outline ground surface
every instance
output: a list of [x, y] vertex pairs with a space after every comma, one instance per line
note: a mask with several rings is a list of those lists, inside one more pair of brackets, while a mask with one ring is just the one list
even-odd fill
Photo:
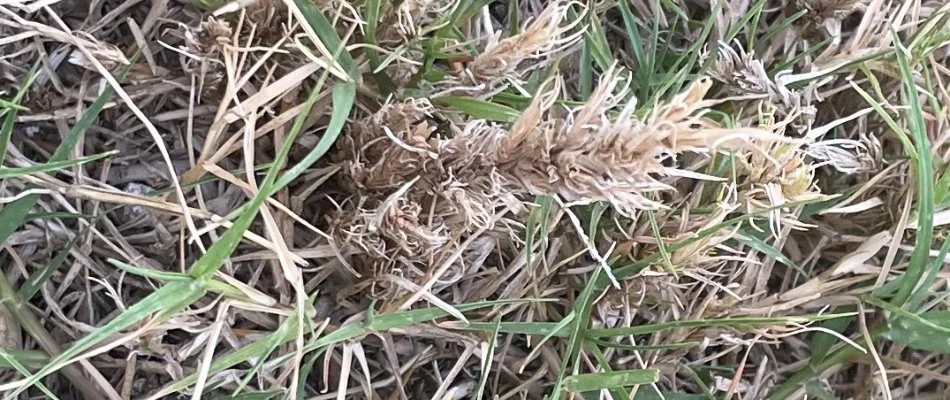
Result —
[[703, 1], [683, 0], [574, 2], [531, 0], [278, 1], [0, 0], [0, 267], [0, 390], [6, 398], [156, 399], [161, 398], [590, 399], [947, 398], [950, 388], [947, 234], [949, 220], [950, 7], [942, 1], [816, 0]]

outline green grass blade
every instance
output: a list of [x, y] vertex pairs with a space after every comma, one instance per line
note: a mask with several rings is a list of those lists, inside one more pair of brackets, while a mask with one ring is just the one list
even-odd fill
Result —
[[593, 62], [591, 49], [591, 45], [586, 40], [581, 43], [582, 48], [580, 57], [581, 57], [578, 76], [580, 90], [580, 94], [583, 99], [587, 99], [591, 95], [593, 88]]
[[[850, 317], [855, 313], [839, 313], [835, 314], [812, 315], [789, 317], [738, 317], [730, 318], [685, 320], [616, 328], [598, 328], [586, 330], [586, 338], [591, 339], [649, 334], [672, 329], [721, 327], [725, 327], [743, 330], [771, 326], [783, 326], [793, 323], [801, 324]], [[546, 336], [567, 337], [572, 333], [568, 326], [560, 322], [502, 322], [499, 328], [501, 333], [540, 336]], [[454, 329], [474, 331], [490, 331], [494, 325], [490, 323], [472, 322], [468, 324], [461, 324], [451, 325]]]
[[903, 315], [895, 316], [889, 320], [887, 330], [883, 333], [883, 337], [918, 350], [946, 354], [950, 354], [950, 342], [948, 338], [950, 334], [950, 311], [926, 312], [918, 315], [908, 313]]
[[787, 32], [788, 27], [809, 13], [807, 9], [802, 9], [787, 17], [783, 18], [779, 21], [775, 21], [775, 23], [771, 23], [761, 35], [756, 39], [761, 43], [769, 43], [776, 35]]
[[[89, 128], [92, 122], [96, 119], [106, 103], [113, 97], [115, 91], [108, 86], [85, 111], [77, 122], [67, 133], [49, 161], [56, 162], [66, 160], [70, 151]], [[39, 195], [28, 195], [3, 206], [0, 210], [0, 242], [6, 241], [9, 236], [13, 234], [31, 214], [29, 213], [39, 200]], [[27, 332], [48, 349], [52, 339], [29, 310], [19, 305], [28, 300], [20, 298], [18, 294], [5, 278], [0, 279], [6, 299], [16, 304], [11, 311], [19, 314], [18, 320]], [[95, 393], [93, 387], [82, 381], [82, 375], [78, 368], [67, 365], [62, 372], [84, 395], [89, 396]], [[0, 130], [0, 161], [5, 154], [14, 120], [12, 117], [16, 110], [8, 110], [3, 126]], [[21, 93], [25, 93], [25, 88], [35, 80], [39, 64], [37, 64], [28, 76], [26, 84], [21, 88]], [[116, 78], [121, 82], [134, 63], [130, 63], [117, 74]], [[29, 378], [30, 385], [21, 387], [21, 391], [37, 383], [43, 376], [35, 375]], [[42, 275], [52, 273], [53, 269], [47, 269], [38, 273]], [[37, 288], [43, 282], [36, 281]], [[139, 55], [136, 53], [132, 60]], [[31, 293], [35, 289], [28, 289]], [[44, 373], [50, 374], [51, 370]]]
[[705, 395], [697, 394], [689, 394], [669, 392], [665, 392], [657, 393], [654, 391], [640, 390], [634, 398], [634, 400], [715, 400], [715, 398], [711, 398]]
[[[327, 132], [315, 148], [299, 163], [290, 168], [281, 178], [277, 179], [278, 169], [288, 157], [291, 147], [302, 128], [303, 122], [316, 99], [328, 74], [325, 70], [317, 85], [312, 91], [293, 124], [287, 138], [279, 150], [258, 192], [251, 200], [236, 211], [240, 216], [234, 223], [190, 269], [189, 275], [198, 279], [209, 279], [230, 255], [240, 242], [244, 232], [248, 229], [258, 213], [260, 207], [268, 197], [272, 195], [284, 185], [288, 184], [323, 155], [342, 128], [342, 122], [336, 121], [342, 116], [344, 122], [355, 95], [355, 84], [351, 82], [338, 84], [337, 87], [348, 88], [348, 107], [337, 108], [339, 95], [335, 86], [333, 94], [334, 111]], [[340, 127], [334, 128], [334, 120]], [[335, 134], [330, 129], [336, 129]]]
[[[53, 162], [66, 160], [68, 155], [99, 115], [104, 107], [114, 97], [114, 89], [108, 85], [87, 109], [68, 132], [51, 157], [49, 161]], [[23, 222], [30, 211], [38, 201], [40, 195], [31, 195], [18, 199], [0, 208], [0, 242], [4, 242]], [[4, 154], [12, 127], [12, 121], [8, 131], [5, 120], [3, 128], [0, 132], [0, 154]], [[131, 63], [116, 74], [116, 78], [120, 83], [134, 64]], [[31, 80], [35, 78], [37, 65], [31, 73]], [[136, 59], [139, 53], [136, 53], [132, 60]], [[4, 158], [0, 156], [0, 162]]]
[[574, 393], [584, 392], [612, 388], [621, 388], [638, 385], [643, 385], [655, 383], [659, 380], [659, 369], [642, 369], [640, 370], [635, 370], [595, 373], [575, 375], [569, 377], [564, 380], [564, 386], [566, 391]]
[[[299, 373], [299, 382], [306, 382], [306, 377], [308, 377], [313, 370], [316, 363], [320, 357], [324, 352], [321, 350], [310, 353], [307, 357], [307, 360], [301, 365]], [[297, 390], [297, 398], [305, 398], [307, 386], [305, 385], [300, 385]]]
[[783, 326], [793, 323], [803, 324], [812, 322], [829, 320], [854, 315], [854, 313], [844, 313], [842, 314], [830, 314], [806, 316], [784, 317], [738, 317], [714, 319], [703, 319], [676, 321], [627, 327], [592, 329], [588, 331], [588, 336], [592, 338], [611, 337], [645, 334], [671, 329], [690, 328], [723, 327], [727, 327], [739, 330], [747, 330], [770, 326]]
[[[324, 84], [328, 78], [329, 72], [325, 70], [303, 104], [290, 129], [287, 137], [278, 151], [275, 159], [281, 162], [271, 163], [261, 188], [261, 192], [267, 192], [269, 197], [290, 183], [307, 168], [299, 168], [299, 172], [292, 175], [283, 174], [286, 178], [282, 177], [273, 183], [277, 171], [273, 166], [283, 164], [289, 155], [296, 138], [302, 130], [303, 126], [322, 90]], [[311, 158], [315, 152], [322, 152], [317, 155], [317, 160], [330, 146], [336, 137], [329, 138], [326, 134], [310, 153], [307, 158]], [[247, 213], [252, 204], [245, 203], [225, 217], [232, 221]], [[342, 129], [342, 123], [339, 128]]]
[[[232, 395], [237, 395], [250, 381], [258, 372], [273, 352], [279, 346], [295, 338], [299, 321], [295, 313], [275, 331], [268, 335], [263, 339], [265, 345], [263, 349], [254, 356], [257, 360], [233, 392]], [[301, 378], [306, 377], [301, 370]], [[300, 390], [304, 389], [305, 385], [301, 385]], [[300, 382], [306, 382], [302, 378]]]
[[[628, 36], [632, 53], [636, 62], [638, 79], [643, 87], [649, 88], [653, 71], [652, 60], [648, 60], [645, 51], [647, 44], [643, 41], [628, 1], [619, 1], [619, 6], [624, 25], [625, 30]], [[643, 98], [647, 97], [647, 91], [644, 90], [639, 92], [639, 97]], [[652, 35], [658, 35], [658, 32], [654, 31]], [[656, 22], [660, 21], [657, 17]]]
[[596, 268], [593, 273], [590, 281], [584, 288], [576, 300], [572, 313], [576, 314], [573, 323], [569, 325], [567, 346], [562, 356], [562, 362], [549, 399], [561, 399], [561, 391], [565, 387], [564, 382], [570, 373], [569, 368], [573, 371], [579, 367], [580, 359], [580, 351], [586, 337], [587, 331], [596, 294], [605, 288], [596, 284], [604, 278], [604, 268]]
[[[346, 325], [306, 345], [304, 349], [307, 353], [323, 349], [330, 345], [362, 336], [374, 331], [381, 332], [410, 326], [448, 316], [448, 312], [436, 307], [424, 309], [405, 311], [375, 316], [373, 324], [368, 326], [361, 324], [354, 324]], [[276, 333], [286, 330], [290, 332], [296, 331], [296, 324], [295, 319], [287, 319], [277, 331], [248, 345], [234, 351], [215, 360], [209, 368], [209, 374], [215, 374], [239, 364], [259, 355], [272, 345], [272, 338], [284, 338], [281, 344], [289, 342], [295, 336], [291, 334], [285, 335]], [[149, 399], [157, 399], [185, 389], [197, 383], [197, 373], [185, 377], [168, 385], [150, 396]], [[455, 306], [459, 311], [466, 312], [488, 307], [529, 302], [532, 300], [524, 300], [512, 301], [485, 301], [466, 304]]]
[[519, 11], [520, 9], [518, 0], [509, 0], [508, 5], [507, 21], [508, 23], [508, 36], [514, 36], [520, 32], [519, 17]]
[[[660, 26], [660, 18], [654, 17], [651, 22], [652, 22], [648, 46], [650, 54], [644, 59], [645, 63], [642, 68], [644, 73], [642, 77], [647, 83], [641, 93], [641, 98], [645, 99], [654, 96], [652, 92], [652, 84], [657, 74], [662, 67], [658, 63], [664, 58], [658, 58], [658, 53], [660, 46], [661, 27]], [[667, 46], [663, 46], [662, 55], [665, 59], [666, 54], [670, 50]], [[672, 26], [675, 27], [680, 18], [680, 14], [676, 14]], [[653, 6], [655, 10], [661, 10], [661, 5], [655, 0]], [[669, 29], [667, 41], [672, 40], [673, 30]]]
[[74, 235], [66, 245], [43, 268], [35, 272], [22, 284], [17, 292], [18, 300], [22, 302], [29, 302], [42, 286], [55, 272], [63, 264], [72, 248], [75, 247], [81, 237], [88, 231], [84, 229], [82, 233]]
[[27, 76], [26, 80], [20, 87], [13, 100], [9, 101], [11, 106], [4, 108], [5, 117], [1, 126], [0, 124], [0, 165], [4, 161], [12, 133], [16, 120], [17, 112], [20, 108], [20, 103], [27, 92], [37, 77], [40, 66], [40, 62], [37, 62]]
[[[364, 6], [365, 10], [366, 31], [365, 42], [371, 45], [378, 45], [377, 34], [377, 30], [382, 10], [382, 5], [380, 0], [367, 0]], [[381, 63], [379, 55], [375, 48], [365, 48], [364, 52], [368, 57], [374, 78], [383, 95], [394, 93], [396, 89], [395, 85], [389, 76], [383, 70], [379, 69]]]
[[[221, 356], [214, 360], [209, 369], [209, 375], [216, 374], [234, 366], [242, 363], [261, 354], [270, 346], [270, 339], [274, 337], [284, 337], [278, 336], [278, 332], [283, 332], [286, 325], [291, 332], [297, 329], [287, 321], [296, 321], [292, 319], [287, 319], [278, 330], [254, 342], [225, 355]], [[164, 387], [155, 393], [150, 395], [147, 399], [156, 399], [163, 398], [171, 394], [185, 389], [195, 384], [198, 379], [197, 372], [178, 380]], [[284, 343], [288, 342], [293, 339], [293, 335], [286, 335]]]
[[[326, 48], [332, 51], [339, 49], [345, 49], [344, 44], [337, 33], [335, 28], [323, 13], [312, 1], [304, 0], [294, 0], [295, 5], [299, 8], [306, 22], [313, 30], [316, 35]], [[343, 50], [336, 56], [336, 60], [344, 70], [355, 82], [359, 82], [361, 79], [358, 66], [352, 57], [347, 51]]]
[[[732, 218], [710, 227], [697, 232], [695, 236], [679, 242], [669, 245], [668, 249], [671, 253], [681, 249], [699, 240], [702, 240], [724, 229], [735, 226], [740, 223], [753, 220], [781, 207], [791, 207], [803, 206], [817, 202], [813, 200], [790, 202], [782, 206], [763, 208]], [[613, 270], [615, 276], [619, 279], [638, 272], [650, 265], [659, 261], [661, 256], [655, 252], [654, 254], [620, 267]], [[596, 282], [597, 287], [606, 287], [609, 283], [605, 276]]]
[[608, 70], [612, 65], [614, 61], [613, 57], [610, 52], [610, 46], [608, 42], [602, 25], [596, 15], [590, 14], [589, 16], [590, 24], [584, 36], [585, 46], [589, 46], [591, 56], [598, 66], [603, 70]]
[[207, 11], [211, 11], [217, 9], [226, 4], [229, 0], [185, 0], [185, 2], [193, 6]]
[[767, 243], [760, 238], [755, 233], [750, 230], [744, 230], [741, 235], [738, 235], [734, 237], [737, 241], [746, 245], [758, 251], [796, 271], [801, 277], [807, 279], [808, 275], [804, 270], [793, 261], [773, 246]]
[[[322, 350], [313, 352], [305, 357], [305, 359], [298, 369], [298, 382], [307, 382], [309, 376], [313, 370], [317, 360], [323, 352]], [[308, 385], [304, 384], [297, 387], [297, 398], [305, 398], [307, 386]], [[326, 326], [321, 326], [320, 328], [312, 327], [312, 323], [308, 333], [314, 338], [319, 336], [314, 332], [318, 329], [323, 330]], [[367, 319], [374, 319], [373, 311], [375, 304], [375, 300], [373, 300], [369, 308]], [[308, 298], [307, 306], [308, 308], [313, 307], [313, 304], [316, 299], [315, 297]]]
[[[833, 353], [817, 366], [802, 369], [787, 379], [775, 388], [768, 398], [774, 400], [783, 400], [788, 398], [811, 378], [818, 375], [823, 371], [840, 364], [846, 361], [850, 358], [860, 354], [854, 347], [847, 346]], [[875, 333], [872, 332], [872, 338]]]
[[948, 205], [948, 200], [950, 200], [950, 168], [946, 168], [938, 179], [935, 188], [935, 207], [943, 207]]
[[[900, 69], [903, 85], [902, 95], [904, 103], [910, 106], [906, 116], [918, 157], [915, 165], [917, 193], [917, 226], [915, 244], [909, 263], [901, 280], [900, 288], [892, 301], [893, 304], [902, 305], [915, 293], [918, 283], [924, 275], [929, 259], [929, 252], [933, 238], [934, 224], [934, 205], [935, 201], [932, 154], [930, 140], [927, 133], [918, 91], [914, 79], [914, 75], [905, 54], [906, 48], [901, 45], [896, 33], [892, 33], [896, 48], [895, 52]], [[924, 287], [918, 290], [928, 290]]]
[[827, 388], [825, 384], [816, 379], [810, 381], [805, 384], [806, 391], [806, 395], [810, 398], [821, 400], [838, 400], [838, 398], [832, 391]]
[[243, 237], [244, 232], [248, 229], [258, 213], [260, 207], [266, 199], [266, 194], [262, 189], [250, 202], [247, 210], [233, 224], [189, 269], [188, 274], [194, 279], [203, 280], [207, 280], [223, 265], [240, 243]]
[[[699, 71], [695, 71], [693, 75], [703, 75], [716, 59], [712, 56], [703, 63], [698, 63], [702, 47], [706, 44], [708, 38], [716, 24], [716, 18], [709, 17], [703, 23], [703, 27], [697, 38], [693, 40], [693, 44], [682, 54], [678, 58], [671, 68], [666, 71], [675, 71], [667, 74], [670, 78], [660, 80], [657, 89], [650, 98], [644, 98], [644, 107], [653, 107], [655, 99], [663, 98], [667, 93], [681, 90], [690, 76], [690, 71], [694, 69], [696, 65], [700, 65]], [[718, 0], [708, 15], [717, 15], [726, 2], [723, 0]], [[688, 17], [682, 16], [683, 21], [689, 21]]]
[[590, 342], [599, 346], [620, 349], [631, 351], [643, 351], [666, 350], [670, 350], [687, 349], [695, 347], [699, 345], [699, 342], [687, 342], [663, 344], [651, 345], [631, 345], [616, 343], [598, 339], [591, 339]]
[[460, 26], [461, 23], [470, 19], [474, 16], [485, 6], [489, 5], [494, 0], [461, 0], [456, 8], [456, 12], [452, 13], [449, 23], [444, 29], [451, 29]]
[[591, 208], [587, 234], [591, 242], [592, 243], [596, 243], [597, 234], [600, 226], [600, 220], [602, 219], [603, 215], [610, 206], [605, 202], [598, 202], [593, 204]]
[[26, 107], [8, 100], [4, 100], [0, 99], [0, 109], [3, 109], [0, 112], [0, 116], [6, 115], [7, 109], [13, 109], [17, 111], [27, 111], [30, 109]]
[[26, 167], [0, 167], [0, 178], [4, 179], [9, 178], [13, 178], [31, 174], [52, 172], [80, 165], [105, 158], [114, 155], [119, 151], [110, 151], [102, 153], [69, 160], [57, 161], [51, 161], [46, 163], [34, 165]]
[[[809, 350], [811, 355], [810, 362], [811, 366], [818, 366], [830, 353], [832, 348], [841, 341], [839, 338], [833, 335], [819, 331], [814, 333], [810, 343]], [[824, 328], [833, 332], [842, 333], [855, 321], [854, 317], [840, 318], [825, 321], [820, 325]], [[841, 310], [838, 312], [853, 312], [853, 310]]]
[[211, 399], [215, 400], [268, 400], [276, 398], [281, 395], [285, 394], [285, 390], [281, 389], [276, 389], [274, 390], [255, 392], [251, 392], [234, 395], [216, 396]]
[[[584, 347], [586, 351], [590, 354], [597, 363], [598, 373], [612, 373], [616, 371], [611, 367], [610, 361], [601, 349], [594, 343], [587, 341]], [[614, 388], [603, 388], [606, 389], [610, 389], [609, 391], [612, 397], [621, 400], [631, 400], [627, 389], [623, 387], [618, 387]], [[597, 391], [602, 391], [602, 389], [598, 389]]]
[[295, 179], [302, 174], [312, 165], [325, 155], [340, 134], [348, 118], [355, 101], [356, 87], [354, 83], [339, 83], [333, 86], [332, 95], [332, 104], [333, 108], [331, 118], [323, 135], [318, 143], [301, 161], [290, 168], [279, 178], [271, 189], [271, 194], [288, 185]]
[[546, 196], [538, 196], [534, 202], [540, 206], [533, 208], [530, 213], [525, 224], [526, 240], [525, 238], [526, 260], [526, 268], [533, 268], [534, 243], [536, 238], [536, 230], [540, 242], [537, 254], [544, 254], [544, 249], [546, 248], [547, 240], [548, 225], [551, 207], [553, 203], [553, 198]]
[[623, 27], [627, 33], [627, 37], [630, 41], [633, 58], [637, 63], [637, 69], [649, 70], [649, 65], [646, 54], [643, 50], [647, 47], [643, 42], [643, 38], [640, 35], [640, 29], [637, 28], [637, 22], [633, 16], [633, 12], [630, 8], [630, 1], [620, 1], [620, 15], [623, 19]]
[[[557, 322], [502, 322], [498, 328], [501, 333], [535, 336], [552, 337], [566, 337], [570, 334], [575, 316], [573, 311]], [[487, 332], [493, 330], [494, 324], [482, 322], [469, 322], [468, 324], [460, 323], [448, 326], [454, 329], [469, 331], [480, 331]]]
[[[111, 85], [107, 85], [92, 104], [91, 103], [67, 133], [51, 157], [49, 161], [58, 161], [67, 159], [71, 150], [76, 147], [79, 142], [92, 125], [98, 118], [106, 104], [112, 100], [115, 94], [115, 90]], [[140, 51], [135, 53], [130, 60], [130, 64], [121, 69], [114, 78], [119, 82], [123, 82], [125, 77], [134, 65], [140, 55]]]
[[180, 282], [193, 280], [193, 278], [185, 274], [172, 272], [153, 270], [134, 266], [115, 259], [108, 259], [107, 261], [112, 265], [131, 274], [143, 277], [150, 278], [166, 282]]
[[646, 212], [653, 237], [656, 242], [658, 254], [660, 255], [664, 269], [670, 273], [675, 274], [676, 272], [672, 263], [670, 254], [666, 247], [666, 243], [664, 241], [656, 219], [655, 214], [652, 210], [647, 210]]
[[[531, 103], [533, 97], [524, 96], [516, 94], [508, 93], [503, 92], [495, 95], [492, 97], [492, 101], [499, 104], [504, 104], [516, 109], [523, 110]], [[580, 107], [587, 103], [586, 102], [565, 100], [557, 100], [553, 103], [558, 106], [575, 107]]]
[[496, 318], [495, 324], [495, 328], [491, 333], [487, 345], [488, 353], [481, 364], [479, 380], [476, 389], [474, 400], [482, 400], [487, 382], [492, 369], [492, 364], [497, 338], [499, 333], [498, 330], [501, 321], [500, 316]]
[[[525, 360], [533, 359], [543, 348], [544, 343], [548, 342], [552, 338], [556, 336], [565, 334], [568, 328], [574, 321], [576, 314], [572, 311], [557, 323], [552, 325], [545, 323], [523, 323], [525, 327], [529, 327], [535, 331], [538, 336], [544, 335], [540, 342], [535, 343], [532, 350], [525, 358]], [[502, 327], [501, 322], [495, 326], [495, 331], [501, 331]], [[522, 332], [521, 334], [527, 334]]]
[[137, 322], [154, 315], [154, 321], [159, 322], [171, 317], [175, 313], [185, 308], [203, 295], [205, 291], [203, 283], [194, 282], [175, 282], [161, 288], [127, 309], [105, 325], [97, 328], [64, 351], [31, 377], [26, 380], [25, 384], [8, 395], [14, 397], [36, 383], [44, 377], [63, 367], [64, 363], [81, 354], [88, 349]]
[[[857, 85], [852, 85], [852, 87], [874, 110], [878, 116], [882, 118], [891, 130], [898, 138], [902, 142], [905, 153], [910, 158], [916, 163], [918, 158], [916, 149], [913, 143], [905, 131], [882, 106], [880, 102], [876, 100], [868, 93]], [[881, 90], [879, 83], [877, 79], [867, 66], [863, 65], [858, 68], [864, 73], [879, 99], [886, 99]]]
[[755, 14], [753, 18], [748, 23], [746, 31], [747, 35], [746, 40], [748, 44], [746, 49], [749, 51], [754, 51], [757, 39], [758, 29], [764, 6], [765, 2], [763, 1], [759, 3], [752, 7], [755, 9]]
[[478, 119], [484, 119], [493, 121], [513, 123], [520, 117], [520, 112], [507, 106], [486, 101], [474, 98], [457, 96], [446, 96], [439, 98], [436, 102], [437, 104], [444, 105]]
[[[730, 26], [723, 38], [722, 42], [729, 43], [744, 29], [748, 31], [750, 35], [755, 31], [755, 28], [750, 29], [746, 29], [751, 21], [756, 20], [761, 13], [766, 1], [764, 0], [758, 0], [749, 7], [748, 11], [739, 18], [736, 23]], [[752, 43], [749, 44], [751, 47]]]
[[944, 240], [938, 253], [937, 257], [933, 259], [932, 264], [918, 291], [912, 295], [908, 302], [908, 309], [913, 310], [919, 310], [926, 297], [930, 294], [927, 288], [931, 288], [938, 274], [942, 268], [943, 261], [950, 252], [950, 240]]
[[15, 365], [9, 361], [11, 360], [27, 369], [34, 368], [40, 368], [49, 362], [49, 358], [43, 351], [29, 350], [20, 350], [2, 349], [6, 354], [6, 358], [0, 359], [0, 368], [15, 368]]
[[[32, 376], [30, 372], [18, 357], [28, 356], [34, 358], [27, 358], [26, 361], [31, 361], [36, 362], [38, 357], [41, 356], [45, 359], [45, 355], [40, 352], [29, 352], [9, 350], [0, 347], [0, 368], [11, 368], [28, 378]], [[44, 385], [40, 383], [37, 383], [37, 387], [50, 399], [58, 399], [58, 397]]]

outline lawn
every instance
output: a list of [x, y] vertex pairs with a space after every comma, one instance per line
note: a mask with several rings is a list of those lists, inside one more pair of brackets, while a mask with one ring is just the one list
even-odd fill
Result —
[[950, 123], [950, 5], [940, 0], [607, 0], [596, 2], [556, 0], [0, 0], [0, 389], [3, 399], [571, 399], [695, 400], [760, 399], [943, 399], [950, 396]]

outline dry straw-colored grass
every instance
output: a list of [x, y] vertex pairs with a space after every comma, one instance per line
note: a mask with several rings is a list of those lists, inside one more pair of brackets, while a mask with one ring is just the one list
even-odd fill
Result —
[[[946, 260], [936, 260], [950, 224], [947, 182], [950, 37], [947, 5], [937, 0], [896, 2], [874, 1], [652, 2], [492, 1], [468, 11], [469, 2], [444, 0], [344, 1], [0, 0], [0, 106], [12, 129], [2, 163], [0, 278], [0, 388], [6, 394], [67, 398], [211, 398], [235, 393], [275, 391], [275, 398], [494, 399], [565, 397], [586, 374], [655, 368], [655, 383], [583, 394], [583, 398], [752, 399], [770, 398], [940, 399], [949, 391], [945, 317], [921, 323], [914, 313], [946, 311]], [[260, 212], [201, 297], [169, 313], [153, 312], [101, 340], [31, 388], [24, 381], [56, 356], [174, 282], [240, 221], [232, 214], [267, 184], [264, 174], [286, 141], [294, 139], [280, 172], [290, 171], [326, 138], [345, 81], [355, 85], [354, 104], [339, 135], [321, 159], [263, 201]], [[67, 149], [70, 160], [118, 149], [118, 154], [49, 171], [12, 170], [45, 163], [106, 87], [117, 91], [75, 145]], [[891, 304], [902, 276], [915, 268], [914, 247], [931, 249], [919, 304]], [[933, 182], [921, 188], [920, 146], [905, 83], [912, 80], [920, 93], [922, 136], [930, 142]], [[11, 225], [17, 200], [38, 196], [23, 223]], [[334, 27], [315, 31], [304, 18], [312, 4]], [[354, 67], [318, 38], [337, 34]], [[901, 323], [914, 323], [927, 343], [898, 335]], [[933, 215], [921, 215], [928, 186], [935, 190]], [[907, 80], [895, 51], [908, 57], [913, 79]], [[13, 102], [36, 64], [35, 81]], [[931, 243], [918, 243], [929, 234], [926, 219], [935, 224]], [[835, 312], [849, 319], [819, 321]], [[367, 20], [378, 3], [379, 22]], [[303, 103], [316, 87], [309, 113]], [[473, 310], [472, 302], [498, 301]]]

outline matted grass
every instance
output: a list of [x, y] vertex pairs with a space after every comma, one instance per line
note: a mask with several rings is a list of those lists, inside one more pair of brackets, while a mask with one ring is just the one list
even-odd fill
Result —
[[757, 0], [752, 2], [471, 0], [46, 1], [0, 1], [0, 287], [0, 390], [5, 398], [422, 399], [647, 399], [945, 398], [950, 388], [950, 310], [947, 306], [950, 106], [950, 7], [936, 0], [918, 2]]

